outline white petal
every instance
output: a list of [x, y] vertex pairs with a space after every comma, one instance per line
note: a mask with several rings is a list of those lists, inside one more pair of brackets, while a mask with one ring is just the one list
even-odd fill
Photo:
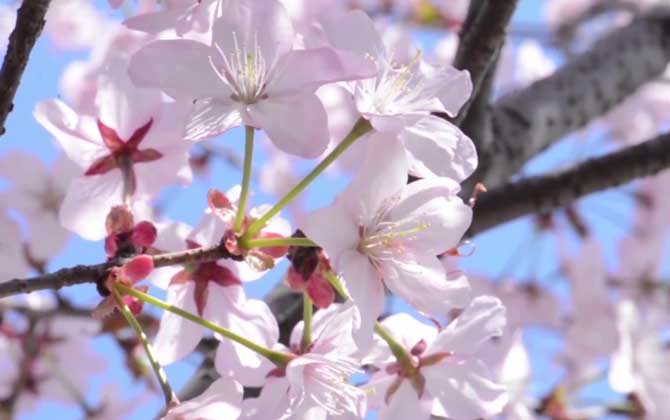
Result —
[[500, 413], [509, 400], [504, 386], [498, 384], [492, 380], [492, 375], [481, 361], [472, 359], [467, 359], [452, 363], [447, 360], [442, 363], [422, 369], [426, 382], [427, 391], [438, 400], [444, 412], [448, 418], [471, 420], [489, 417]]
[[473, 142], [457, 127], [438, 117], [429, 116], [422, 119], [415, 124], [405, 128], [400, 136], [411, 157], [411, 164], [410, 173], [421, 178], [436, 176], [448, 177], [460, 183], [470, 176], [478, 164], [477, 153]]
[[366, 257], [355, 251], [346, 251], [340, 256], [338, 270], [342, 276], [343, 282], [354, 304], [360, 313], [360, 327], [354, 331], [354, 339], [361, 350], [367, 349], [372, 345], [373, 329], [376, 321], [383, 311], [385, 300], [384, 288], [377, 272], [374, 267]]
[[418, 311], [435, 316], [444, 315], [452, 309], [464, 307], [470, 300], [470, 288], [466, 278], [462, 277], [458, 280], [448, 280], [443, 265], [435, 255], [427, 256], [412, 256], [408, 260], [388, 262], [383, 263], [384, 282], [391, 291], [404, 299]]
[[465, 355], [474, 354], [481, 344], [493, 337], [501, 336], [505, 323], [505, 309], [500, 300], [492, 296], [478, 296], [468, 305], [460, 315], [438, 334], [437, 339], [426, 349], [426, 354], [438, 352], [451, 352], [458, 355]]
[[[159, 329], [154, 340], [154, 345], [157, 356], [161, 364], [166, 365], [182, 359], [193, 351], [204, 335], [205, 328], [169, 311], [164, 311], [159, 325]], [[195, 282], [188, 282], [185, 284], [175, 285], [168, 287], [167, 302], [191, 313], [197, 314], [197, 310], [194, 295]]]
[[192, 400], [187, 401], [170, 410], [165, 417], [166, 420], [195, 419], [202, 420], [237, 419], [241, 414], [243, 391], [242, 386], [237, 382], [233, 380], [225, 378], [220, 378], [214, 382], [200, 395]]

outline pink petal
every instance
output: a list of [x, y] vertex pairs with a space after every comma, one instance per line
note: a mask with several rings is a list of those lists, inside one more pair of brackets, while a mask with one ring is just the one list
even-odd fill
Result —
[[150, 43], [132, 56], [129, 67], [129, 73], [132, 80], [139, 86], [153, 87], [161, 89], [174, 98], [187, 101], [197, 98], [204, 98], [217, 96], [221, 94], [230, 93], [222, 82], [210, 63], [211, 48], [199, 42], [182, 39], [177, 40], [161, 40]]
[[426, 351], [426, 354], [450, 352], [460, 356], [474, 354], [482, 344], [490, 339], [501, 335], [506, 322], [505, 315], [505, 309], [500, 300], [492, 296], [478, 296], [469, 304], [459, 316], [440, 332], [435, 340]]
[[450, 363], [448, 361], [422, 369], [426, 382], [427, 389], [433, 397], [437, 398], [447, 418], [470, 419], [488, 418], [500, 413], [509, 400], [505, 387], [493, 381], [493, 376], [481, 361], [472, 359], [466, 359]]
[[318, 87], [328, 83], [357, 79], [361, 78], [360, 71], [356, 72], [345, 67], [347, 63], [342, 61], [342, 57], [330, 48], [317, 48], [306, 50], [293, 50], [281, 57], [274, 71], [274, 76], [266, 90], [270, 96], [293, 95], [300, 93], [314, 92]]
[[270, 98], [249, 106], [249, 114], [253, 121], [255, 126], [264, 130], [272, 142], [280, 149], [285, 152], [307, 158], [315, 158], [325, 151], [329, 141], [328, 122], [323, 104], [315, 94], [307, 93], [301, 93], [296, 95]]
[[413, 175], [423, 178], [434, 176], [442, 176], [451, 178], [457, 182], [461, 182], [470, 176], [479, 163], [475, 147], [471, 140], [455, 126], [438, 117], [429, 116], [422, 119], [415, 124], [405, 129], [400, 136], [412, 159], [410, 171]]
[[384, 58], [386, 55], [384, 44], [371, 19], [366, 13], [360, 10], [354, 10], [324, 23], [324, 28], [329, 41], [336, 48], [356, 53], [364, 57], [371, 57], [374, 59]]
[[158, 111], [162, 101], [160, 90], [139, 88], [132, 82], [128, 74], [128, 62], [123, 59], [115, 59], [110, 61], [99, 77], [98, 88], [95, 101], [100, 121], [115, 131], [120, 139], [126, 141], [131, 138], [136, 131], [146, 125]]
[[107, 215], [111, 208], [122, 203], [122, 183], [120, 171], [113, 171], [106, 174], [93, 177], [81, 177], [73, 180], [61, 206], [59, 214], [60, 221], [64, 227], [76, 233], [87, 240], [100, 240], [106, 236], [105, 221]]
[[176, 407], [171, 409], [164, 418], [166, 420], [184, 420], [188, 419], [197, 420], [237, 419], [241, 414], [243, 391], [242, 386], [237, 382], [231, 379], [225, 378], [220, 378], [214, 382], [199, 396], [189, 401], [183, 402]]
[[348, 188], [342, 193], [341, 198], [343, 203], [353, 215], [358, 215], [359, 225], [367, 225], [376, 214], [384, 202], [401, 191], [407, 182], [408, 170], [407, 161], [404, 149], [397, 139], [381, 134], [375, 133], [359, 140], [368, 142], [369, 146], [366, 154], [366, 158], [356, 176]]
[[374, 324], [383, 311], [385, 302], [385, 297], [383, 285], [375, 268], [366, 257], [355, 251], [345, 251], [340, 258], [338, 268], [345, 286], [353, 302], [360, 314], [360, 325], [354, 330], [354, 339], [362, 350], [368, 348], [372, 345], [372, 333]]
[[97, 158], [108, 154], [108, 150], [104, 146], [95, 125], [95, 120], [89, 117], [81, 117], [65, 104], [58, 100], [49, 100], [38, 103], [33, 114], [37, 121], [55, 137], [68, 157], [81, 167], [86, 168]]
[[426, 420], [430, 418], [431, 400], [424, 401], [419, 399], [416, 391], [411, 384], [410, 381], [405, 379], [397, 390], [390, 396], [388, 404], [382, 405], [379, 415], [379, 420], [397, 420], [412, 419], [419, 420], [424, 419]]
[[[205, 332], [205, 328], [171, 312], [164, 311], [160, 322], [158, 331], [154, 340], [154, 345], [159, 361], [164, 365], [170, 364], [182, 359], [191, 353], [195, 348]], [[197, 313], [193, 297], [194, 293], [194, 283], [189, 283], [182, 285], [177, 285], [168, 287], [167, 302], [180, 308], [192, 313]]]
[[230, 8], [223, 16], [215, 21], [212, 30], [212, 38], [213, 44], [218, 46], [227, 57], [234, 57], [242, 51], [243, 55], [249, 53], [253, 54], [256, 46], [261, 56], [254, 60], [264, 60], [266, 68], [270, 69], [282, 55], [291, 50], [294, 40], [294, 31], [290, 18], [282, 4], [275, 0], [269, 0], [262, 3], [256, 2], [249, 2], [237, 7]]
[[243, 121], [239, 109], [241, 104], [220, 98], [199, 100], [194, 104], [192, 113], [189, 121], [186, 127], [185, 136], [185, 140], [198, 141], [217, 136], [233, 128], [240, 126]]
[[435, 316], [445, 315], [452, 309], [465, 307], [470, 300], [470, 287], [466, 278], [462, 277], [458, 280], [448, 280], [443, 265], [435, 255], [421, 256], [415, 255], [406, 261], [391, 263], [383, 263], [384, 282], [393, 293], [403, 298], [418, 311]]
[[351, 249], [355, 249], [359, 241], [358, 228], [358, 224], [346, 210], [341, 205], [336, 204], [319, 209], [305, 216], [300, 227], [306, 235], [324, 249], [334, 265], [339, 257], [344, 250]]

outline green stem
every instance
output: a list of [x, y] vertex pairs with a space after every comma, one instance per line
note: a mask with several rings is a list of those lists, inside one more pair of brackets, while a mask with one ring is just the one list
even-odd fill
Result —
[[[413, 374], [416, 370], [411, 358], [406, 349], [394, 339], [392, 335], [378, 322], [375, 322], [374, 330], [389, 346], [390, 350], [403, 367], [404, 371], [409, 375]], [[350, 298], [342, 283], [335, 273], [330, 270], [326, 272], [326, 277], [338, 293], [345, 301], [350, 299]]]
[[309, 239], [300, 237], [289, 237], [285, 238], [264, 238], [250, 239], [239, 242], [246, 249], [266, 247], [288, 246], [305, 247], [318, 247], [318, 245]]
[[297, 185], [289, 192], [272, 208], [259, 219], [252, 223], [249, 227], [243, 238], [247, 240], [257, 234], [266, 224], [269, 220], [277, 214], [301, 193], [308, 186], [348, 148], [359, 138], [373, 129], [367, 120], [361, 118], [356, 123], [350, 132], [318, 165]]
[[252, 170], [253, 151], [254, 141], [254, 128], [249, 126], [245, 126], [245, 152], [243, 168], [243, 177], [238, 209], [235, 221], [235, 231], [240, 233], [244, 221], [244, 217], [246, 213], [246, 207], [248, 199]]
[[416, 367], [412, 362], [412, 360], [406, 349], [399, 343], [395, 339], [379, 322], [375, 322], [374, 331], [387, 343], [391, 351], [395, 357], [402, 366], [405, 373], [409, 376], [416, 372]]
[[294, 356], [290, 354], [276, 351], [260, 345], [214, 323], [189, 312], [169, 304], [162, 300], [129, 287], [119, 284], [117, 286], [121, 292], [135, 297], [143, 301], [173, 313], [236, 342], [265, 357], [279, 367], [285, 367]]
[[303, 332], [301, 344], [301, 349], [304, 353], [312, 343], [312, 327], [313, 307], [313, 303], [307, 292], [303, 292], [303, 319], [304, 323], [303, 328]]
[[326, 276], [328, 280], [343, 300], [348, 300], [349, 296], [346, 290], [340, 280], [337, 276], [333, 271], [327, 271]]
[[165, 399], [166, 407], [170, 407], [179, 401], [172, 390], [164, 370], [157, 359], [154, 351], [142, 327], [124, 301], [120, 291], [131, 288], [118, 284], [112, 288], [113, 296], [121, 312], [129, 324], [136, 333], [138, 338], [142, 344], [150, 364], [156, 375]]

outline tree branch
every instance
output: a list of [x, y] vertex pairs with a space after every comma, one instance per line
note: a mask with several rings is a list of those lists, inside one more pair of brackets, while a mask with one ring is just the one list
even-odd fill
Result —
[[16, 25], [10, 36], [6, 54], [0, 72], [0, 135], [5, 134], [5, 122], [8, 115], [13, 109], [13, 101], [32, 49], [43, 29], [45, 22], [45, 16], [51, 0], [24, 0], [17, 13]]
[[467, 19], [462, 32], [454, 63], [455, 68], [469, 71], [473, 84], [473, 92], [471, 98], [462, 108], [456, 121], [460, 123], [467, 114], [470, 104], [477, 99], [483, 82], [487, 74], [491, 69], [505, 41], [507, 29], [519, 0], [479, 0], [471, 3]]
[[520, 169], [528, 160], [544, 150], [566, 135], [586, 125], [592, 120], [604, 114], [636, 91], [640, 86], [662, 74], [670, 60], [670, 17], [664, 15], [640, 17], [626, 27], [613, 32], [599, 41], [589, 50], [579, 56], [552, 75], [538, 81], [526, 88], [507, 95], [496, 102], [491, 111], [492, 139], [490, 146], [481, 150], [479, 158], [480, 166], [468, 183], [483, 182], [489, 188], [501, 185]]
[[601, 157], [589, 159], [569, 169], [509, 183], [481, 195], [474, 208], [473, 222], [467, 234], [474, 235], [498, 225], [528, 214], [553, 210], [567, 205], [588, 194], [622, 185], [635, 179], [653, 175], [670, 166], [670, 132], [640, 144], [619, 150]]
[[[57, 290], [66, 286], [88, 283], [93, 283], [107, 275], [108, 271], [113, 267], [122, 265], [130, 259], [123, 259], [94, 265], [80, 265], [73, 267], [60, 269], [52, 273], [24, 279], [14, 279], [0, 283], [0, 298], [21, 293], [29, 293], [40, 290]], [[224, 246], [217, 246], [197, 248], [179, 252], [158, 254], [152, 256], [155, 268], [191, 262], [200, 262], [213, 261], [224, 258], [231, 258]]]

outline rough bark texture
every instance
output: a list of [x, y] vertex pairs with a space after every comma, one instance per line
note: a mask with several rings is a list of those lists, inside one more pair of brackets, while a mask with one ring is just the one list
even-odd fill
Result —
[[8, 115], [13, 109], [13, 101], [31, 52], [45, 24], [45, 16], [51, 0], [24, 0], [17, 13], [16, 25], [10, 36], [6, 54], [0, 72], [0, 135], [5, 133], [5, 122]]
[[599, 41], [589, 50], [576, 58], [551, 76], [538, 81], [526, 88], [509, 94], [497, 101], [491, 110], [492, 142], [480, 151], [480, 166], [470, 182], [483, 182], [490, 188], [503, 184], [530, 159], [547, 148], [566, 135], [586, 125], [594, 119], [604, 114], [636, 91], [640, 86], [662, 74], [670, 60], [670, 16], [649, 16], [636, 19], [626, 27], [616, 31]]
[[599, 157], [587, 160], [569, 169], [512, 182], [485, 193], [478, 198], [469, 235], [475, 235], [493, 227], [525, 215], [557, 209], [565, 206], [588, 194], [622, 185], [638, 178], [654, 175], [664, 169], [670, 168], [670, 134], [663, 134], [652, 140]]
[[495, 61], [505, 41], [507, 30], [513, 14], [519, 0], [478, 0], [471, 3], [466, 21], [461, 34], [459, 45], [454, 62], [455, 68], [469, 71], [473, 84], [473, 94], [471, 100], [464, 105], [459, 114], [457, 121], [461, 121], [467, 114], [471, 104], [477, 100], [484, 80], [493, 67]]

